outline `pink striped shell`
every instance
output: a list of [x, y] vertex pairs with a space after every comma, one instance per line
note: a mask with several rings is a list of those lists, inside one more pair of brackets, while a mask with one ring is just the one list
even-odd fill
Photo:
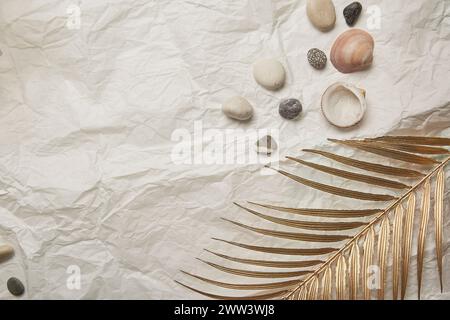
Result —
[[374, 41], [371, 35], [365, 31], [358, 29], [350, 29], [339, 36], [335, 41], [331, 49], [330, 60], [337, 70], [343, 73], [349, 73], [366, 69], [372, 64], [374, 45]]

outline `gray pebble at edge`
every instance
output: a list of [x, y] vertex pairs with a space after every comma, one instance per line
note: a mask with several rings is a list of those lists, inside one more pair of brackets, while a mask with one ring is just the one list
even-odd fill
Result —
[[8, 291], [15, 296], [20, 296], [25, 292], [25, 288], [22, 282], [18, 279], [14, 277], [10, 277], [12, 278], [8, 279], [7, 284]]

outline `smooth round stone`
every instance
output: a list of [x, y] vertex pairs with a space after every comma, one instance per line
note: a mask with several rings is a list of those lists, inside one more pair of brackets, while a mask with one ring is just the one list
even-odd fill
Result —
[[324, 32], [331, 30], [335, 26], [336, 17], [335, 8], [333, 2], [330, 0], [307, 0], [306, 10], [308, 18], [313, 25], [318, 29]]
[[269, 90], [275, 90], [279, 89], [284, 86], [286, 75], [285, 70], [282, 64], [278, 61], [274, 59], [263, 59], [256, 62], [253, 67], [253, 75], [257, 83]]
[[325, 66], [327, 61], [327, 57], [325, 53], [317, 48], [313, 48], [308, 51], [307, 56], [308, 61], [311, 66], [317, 69], [323, 69]]
[[356, 22], [362, 10], [362, 6], [361, 3], [357, 2], [353, 2], [344, 8], [343, 13], [345, 19], [348, 26], [353, 26]]
[[222, 110], [226, 116], [230, 118], [243, 121], [243, 120], [247, 120], [251, 118], [253, 114], [253, 108], [251, 104], [244, 98], [239, 96], [236, 96], [226, 101], [222, 106]]
[[14, 254], [14, 248], [9, 245], [0, 245], [0, 262], [6, 261], [7, 259], [11, 258]]
[[14, 277], [11, 277], [7, 282], [7, 287], [10, 293], [14, 295], [15, 296], [20, 296], [24, 293], [25, 289], [25, 288], [21, 281], [18, 279]]
[[302, 110], [302, 106], [299, 100], [295, 99], [288, 99], [282, 101], [279, 106], [279, 113], [283, 118], [291, 120], [297, 118], [301, 112]]

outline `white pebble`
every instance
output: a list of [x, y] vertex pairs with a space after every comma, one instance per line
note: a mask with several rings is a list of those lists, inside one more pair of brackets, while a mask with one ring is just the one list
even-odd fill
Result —
[[13, 256], [14, 252], [14, 248], [9, 245], [0, 245], [0, 262], [4, 261], [8, 259]]
[[330, 30], [334, 27], [336, 19], [335, 8], [333, 2], [330, 0], [307, 0], [306, 9], [308, 18], [314, 26], [320, 30], [325, 32]]
[[286, 76], [284, 67], [281, 63], [274, 59], [263, 59], [256, 62], [253, 67], [253, 75], [257, 83], [269, 90], [275, 90], [279, 89], [284, 86]]
[[230, 118], [243, 121], [243, 120], [247, 120], [251, 118], [253, 114], [253, 108], [251, 104], [244, 98], [239, 96], [237, 96], [230, 99], [223, 103], [222, 110], [226, 116]]

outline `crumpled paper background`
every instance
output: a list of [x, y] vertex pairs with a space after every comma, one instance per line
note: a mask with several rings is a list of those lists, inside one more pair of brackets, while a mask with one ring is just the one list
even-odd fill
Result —
[[[326, 142], [327, 137], [342, 138], [375, 136], [390, 133], [450, 136], [450, 58], [450, 2], [443, 0], [361, 1], [364, 9], [356, 27], [368, 30], [375, 39], [374, 65], [367, 71], [343, 75], [329, 63], [324, 71], [315, 71], [307, 63], [306, 52], [314, 46], [328, 53], [335, 38], [348, 28], [341, 13], [349, 1], [334, 0], [338, 20], [332, 32], [322, 33], [312, 27], [306, 17], [305, 1], [291, 0], [151, 0], [68, 1], [54, 0], [29, 1], [26, 5], [14, 0], [2, 0], [0, 9], [0, 133], [0, 243], [11, 243], [16, 249], [15, 258], [0, 265], [0, 298], [13, 298], [6, 290], [6, 280], [13, 275], [22, 279], [27, 289], [25, 299], [160, 299], [203, 298], [174, 283], [175, 279], [216, 294], [243, 295], [252, 292], [236, 292], [206, 285], [179, 273], [181, 269], [227, 282], [250, 282], [254, 279], [234, 277], [209, 268], [194, 257], [221, 262], [202, 250], [207, 248], [224, 253], [264, 259], [267, 255], [247, 252], [210, 240], [215, 237], [261, 245], [296, 246], [300, 244], [245, 232], [218, 218], [225, 217], [258, 226], [274, 227], [243, 212], [232, 201], [254, 200], [290, 206], [351, 208], [365, 205], [312, 190], [278, 175], [262, 176], [258, 165], [176, 164], [170, 159], [175, 143], [170, 136], [179, 128], [193, 132], [194, 121], [201, 121], [205, 129], [278, 129], [280, 155], [301, 155], [301, 147], [319, 147], [350, 155], [367, 156], [353, 151], [337, 148]], [[325, 121], [319, 109], [320, 94], [334, 81], [346, 81], [366, 89], [368, 110], [362, 124], [350, 130], [338, 130]], [[433, 232], [427, 239], [422, 299], [450, 299], [448, 247], [450, 238], [450, 206], [446, 200], [444, 239], [444, 293], [440, 295], [434, 250]], [[286, 66], [287, 82], [283, 90], [273, 93], [260, 88], [251, 77], [251, 64], [260, 57], [276, 57]], [[255, 106], [255, 117], [248, 123], [233, 122], [221, 113], [221, 102], [233, 95], [243, 95]], [[304, 105], [304, 114], [299, 121], [285, 121], [278, 116], [279, 99], [297, 97]], [[281, 161], [280, 165], [297, 174], [342, 186], [353, 187], [350, 183]], [[415, 253], [412, 259], [407, 298], [417, 298]], [[80, 28], [70, 28], [67, 24], [74, 5], [80, 7]], [[68, 286], [74, 269], [81, 272], [81, 285], [79, 289]], [[372, 19], [380, 18], [379, 30]], [[320, 163], [331, 163], [315, 157]]]

